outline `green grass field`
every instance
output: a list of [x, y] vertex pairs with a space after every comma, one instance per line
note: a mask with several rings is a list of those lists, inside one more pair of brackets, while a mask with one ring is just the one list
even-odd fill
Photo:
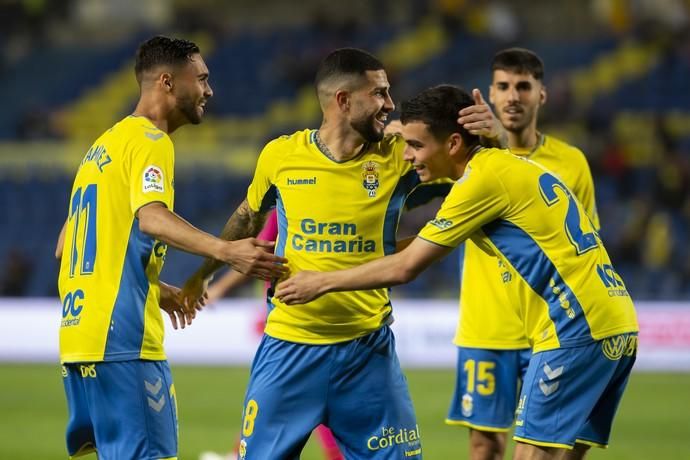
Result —
[[[590, 459], [624, 460], [647, 460], [690, 459], [690, 374], [652, 374], [638, 373], [633, 375], [617, 417], [610, 448], [606, 451], [594, 450]], [[0, 459], [25, 460], [42, 460], [65, 459], [63, 436], [66, 412], [59, 367], [32, 365], [2, 365], [0, 369]], [[248, 374], [247, 369], [187, 367], [176, 366], [173, 370], [179, 403], [180, 419], [180, 460], [197, 459], [201, 451], [210, 450], [226, 453], [231, 449], [238, 434], [242, 400]], [[407, 371], [421, 432], [426, 460], [467, 459], [466, 429], [443, 425], [453, 383], [453, 373], [449, 371]], [[301, 457], [306, 460], [317, 460], [321, 458], [317, 447], [310, 443]], [[94, 455], [83, 458], [90, 460], [95, 459]]]

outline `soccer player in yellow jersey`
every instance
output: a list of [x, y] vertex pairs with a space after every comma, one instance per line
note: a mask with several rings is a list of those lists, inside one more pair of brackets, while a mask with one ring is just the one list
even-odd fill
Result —
[[[275, 253], [288, 258], [290, 271], [348, 268], [396, 251], [396, 226], [406, 197], [420, 182], [411, 165], [403, 160], [404, 141], [398, 136], [384, 136], [384, 124], [394, 107], [385, 70], [380, 60], [358, 49], [339, 49], [328, 55], [321, 63], [314, 79], [324, 118], [319, 130], [309, 129], [275, 139], [262, 150], [247, 197], [227, 223], [222, 236], [230, 239], [256, 234], [271, 206], [277, 209], [278, 233]], [[265, 333], [253, 363], [244, 408], [240, 457], [247, 460], [296, 459], [313, 428], [322, 423], [331, 428], [346, 458], [421, 459], [420, 435], [406, 384], [395, 352], [393, 335], [389, 327], [394, 318], [387, 288], [329, 294], [300, 308], [289, 307], [272, 296], [272, 287], [268, 295], [268, 312]], [[210, 261], [185, 286], [186, 295], [196, 300], [206, 277], [219, 265]]]
[[[458, 347], [456, 388], [446, 423], [470, 427], [470, 457], [474, 460], [496, 460], [504, 457], [507, 433], [514, 421], [518, 393], [531, 353], [518, 306], [512, 305], [502, 286], [523, 282], [494, 256], [488, 254], [470, 239], [461, 247], [462, 267], [460, 298], [460, 318], [454, 342]], [[599, 225], [595, 205], [593, 181], [586, 159], [581, 151], [553, 137], [542, 134], [537, 128], [538, 110], [546, 100], [546, 90], [543, 84], [544, 67], [540, 57], [527, 49], [511, 48], [499, 52], [493, 57], [490, 97], [497, 114], [508, 134], [508, 142], [512, 153], [539, 163], [555, 174], [574, 193], [597, 230]]]
[[[482, 250], [497, 257], [520, 282], [511, 284], [505, 291], [511, 305], [516, 306], [532, 351], [517, 409], [515, 459], [582, 458], [590, 445], [606, 446], [615, 412], [636, 356], [638, 327], [634, 307], [622, 280], [614, 268], [592, 222], [577, 199], [555, 174], [532, 161], [503, 150], [481, 148], [477, 138], [456, 123], [458, 110], [472, 104], [470, 96], [456, 87], [440, 86], [425, 91], [402, 105], [402, 134], [408, 146], [404, 154], [424, 182], [446, 177], [456, 181], [437, 215], [404, 250], [352, 269], [322, 273], [303, 271], [280, 283], [275, 294], [284, 305], [312, 302], [321, 296], [356, 289], [377, 289], [410, 281], [419, 273], [469, 238]], [[476, 368], [477, 388], [489, 393], [497, 383], [489, 367]], [[503, 317], [493, 317], [491, 323], [501, 322]]]
[[189, 41], [155, 36], [141, 45], [136, 53], [135, 74], [142, 93], [133, 114], [120, 121], [98, 138], [83, 158], [75, 177], [68, 209], [68, 218], [60, 236], [56, 254], [61, 260], [58, 284], [62, 305], [60, 336], [60, 359], [69, 412], [66, 440], [69, 456], [75, 457], [97, 450], [99, 459], [172, 459], [177, 457], [177, 418], [174, 386], [163, 348], [163, 326], [160, 307], [184, 325], [193, 318], [193, 312], [185, 315], [178, 289], [158, 280], [168, 245], [227, 263], [237, 270], [263, 278], [280, 275], [284, 269], [275, 264], [286, 260], [270, 253], [272, 243], [249, 240], [226, 242], [196, 229], [173, 212], [174, 178], [174, 150], [169, 134], [184, 124], [201, 122], [206, 102], [213, 93], [208, 81], [209, 73], [198, 47]]

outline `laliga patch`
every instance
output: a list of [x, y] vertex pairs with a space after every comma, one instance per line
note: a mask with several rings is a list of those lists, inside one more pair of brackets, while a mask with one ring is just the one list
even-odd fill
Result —
[[162, 170], [158, 167], [154, 165], [149, 165], [151, 166], [146, 167], [143, 174], [142, 189], [143, 193], [154, 192], [164, 192], [164, 179]]

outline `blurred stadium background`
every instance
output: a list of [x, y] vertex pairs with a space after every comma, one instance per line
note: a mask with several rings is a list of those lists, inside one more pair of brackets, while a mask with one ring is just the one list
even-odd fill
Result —
[[[491, 58], [496, 51], [512, 44], [534, 49], [545, 61], [548, 102], [541, 112], [540, 129], [568, 141], [585, 151], [593, 172], [604, 241], [633, 298], [644, 307], [641, 348], [657, 346], [662, 352], [649, 359], [655, 372], [634, 374], [608, 453], [595, 453], [592, 458], [627, 459], [690, 458], [690, 378], [690, 338], [690, 0], [350, 0], [346, 2], [251, 0], [0, 0], [0, 267], [0, 311], [5, 319], [0, 327], [0, 459], [63, 459], [62, 433], [66, 416], [53, 336], [57, 331], [55, 240], [66, 215], [71, 179], [82, 156], [98, 135], [132, 110], [138, 94], [133, 74], [133, 53], [140, 41], [158, 32], [196, 40], [210, 69], [214, 93], [203, 125], [183, 128], [173, 135], [177, 152], [176, 211], [201, 228], [216, 234], [244, 196], [258, 152], [268, 139], [306, 127], [319, 127], [320, 113], [311, 83], [316, 64], [330, 49], [355, 45], [373, 52], [385, 63], [397, 103], [426, 87], [443, 82], [488, 90]], [[197, 458], [202, 450], [229, 450], [234, 442], [246, 375], [246, 356], [219, 361], [241, 366], [233, 369], [179, 366], [171, 356], [180, 396], [181, 458]], [[442, 370], [411, 370], [409, 376], [429, 459], [464, 458], [466, 433], [442, 425], [454, 380], [447, 361], [417, 356], [404, 361], [411, 367], [430, 361]], [[405, 315], [422, 319], [427, 298], [452, 306], [458, 290], [458, 257], [451, 256], [410, 285], [395, 288], [395, 297], [412, 303]], [[162, 278], [180, 284], [200, 260], [170, 250]], [[400, 234], [413, 235], [430, 214], [428, 209], [404, 217]], [[241, 336], [240, 325], [252, 323], [249, 312], [225, 334]], [[248, 286], [232, 295], [244, 298], [258, 297], [258, 287]], [[432, 348], [454, 353], [448, 337]], [[236, 301], [230, 298], [215, 310], [232, 310]], [[180, 363], [196, 362], [182, 349]], [[48, 311], [54, 306], [55, 317], [31, 313]], [[199, 347], [198, 362], [210, 362]], [[304, 458], [320, 458], [313, 448]], [[48, 350], [39, 346], [48, 337]]]

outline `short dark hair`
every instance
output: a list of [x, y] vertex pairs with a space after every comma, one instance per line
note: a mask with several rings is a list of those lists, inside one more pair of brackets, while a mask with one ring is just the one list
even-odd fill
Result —
[[492, 72], [496, 70], [503, 70], [523, 74], [527, 73], [532, 75], [537, 80], [543, 80], [544, 74], [544, 64], [537, 54], [530, 50], [523, 48], [508, 48], [496, 53], [492, 62]]
[[425, 123], [432, 134], [437, 140], [443, 140], [451, 134], [456, 132], [460, 134], [465, 144], [469, 146], [479, 142], [479, 137], [470, 133], [457, 122], [459, 110], [474, 105], [474, 100], [466, 91], [459, 87], [451, 85], [440, 85], [425, 90], [401, 104], [401, 123], [406, 124], [414, 121]]
[[315, 86], [318, 89], [322, 82], [334, 77], [351, 76], [361, 77], [368, 71], [384, 70], [384, 67], [381, 61], [369, 53], [363, 50], [355, 48], [339, 48], [327, 55], [320, 63], [315, 76]]
[[138, 82], [141, 83], [144, 72], [155, 68], [160, 65], [177, 66], [188, 62], [191, 56], [200, 52], [199, 47], [193, 42], [183, 39], [179, 39], [162, 36], [156, 36], [140, 44], [137, 50], [135, 62], [135, 74]]

